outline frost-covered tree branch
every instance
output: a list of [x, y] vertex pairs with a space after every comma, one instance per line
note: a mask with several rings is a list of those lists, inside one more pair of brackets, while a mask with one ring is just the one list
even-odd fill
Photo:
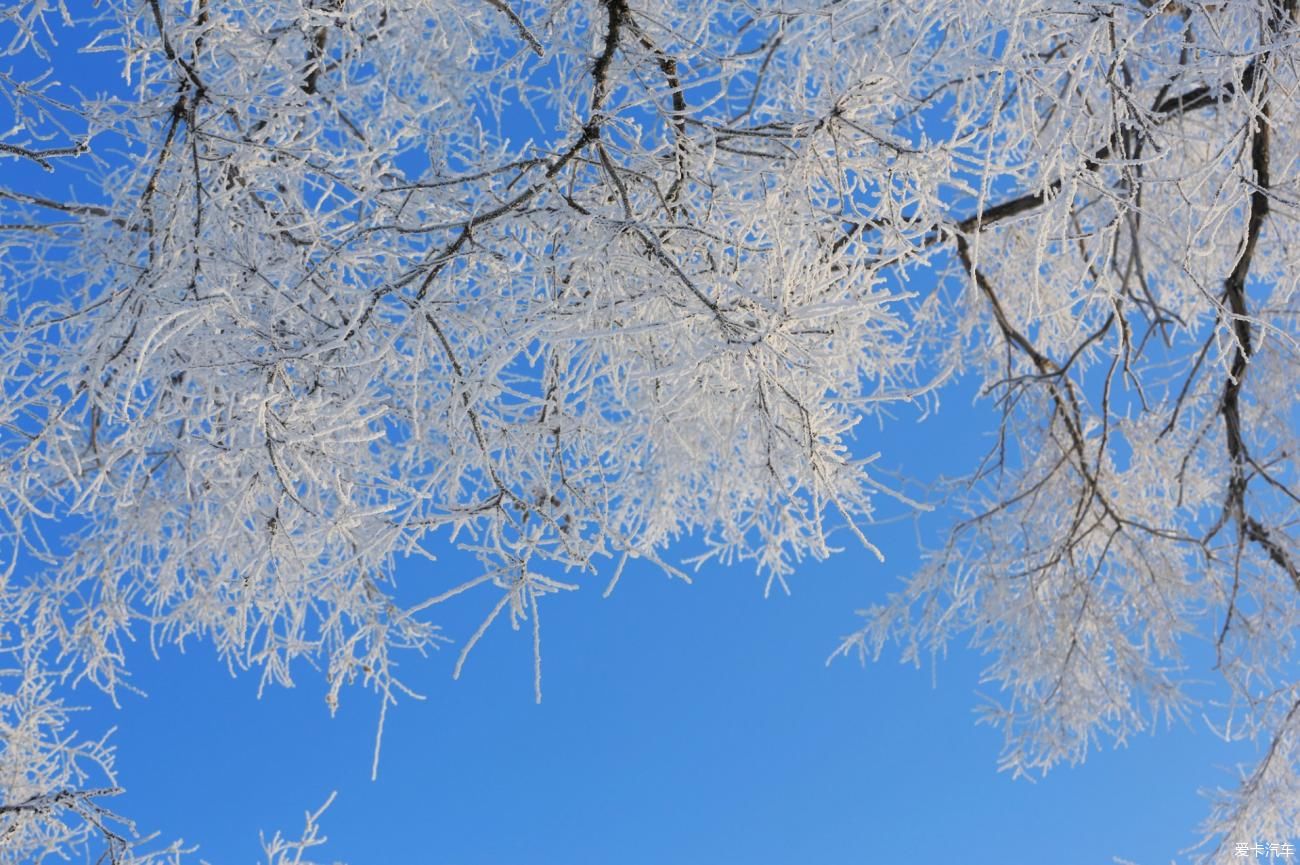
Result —
[[[948, 502], [966, 514], [899, 595], [872, 609], [841, 649], [875, 657], [894, 639], [913, 657], [965, 638], [987, 653], [1008, 770], [1038, 772], [1197, 706], [1184, 658], [1192, 641], [1209, 642], [1230, 698], [1215, 722], [1261, 743], [1261, 760], [1211, 813], [1207, 847], [1297, 824], [1295, 630], [1300, 621], [1296, 451], [1297, 10], [1293, 0], [951, 2], [497, 2], [493, 0], [113, 0], [88, 13], [37, 0], [0, 11], [0, 102], [13, 116], [0, 124], [0, 239], [5, 390], [0, 420], [0, 627], [36, 698], [27, 712], [58, 712], [60, 682], [88, 681], [113, 694], [128, 672], [127, 637], [146, 631], [155, 643], [210, 639], [229, 663], [285, 684], [307, 658], [321, 663], [331, 707], [349, 682], [374, 687], [386, 705], [404, 692], [392, 654], [444, 641], [433, 612], [450, 599], [480, 597], [481, 624], [462, 640], [456, 673], [499, 618], [532, 628], [540, 698], [540, 607], [563, 590], [612, 586], [631, 557], [684, 577], [673, 543], [690, 533], [705, 543], [698, 561], [750, 562], [783, 587], [801, 560], [826, 558], [846, 532], [869, 550], [877, 496], [901, 497], [873, 472], [860, 420], [906, 403], [925, 406], [952, 376], [976, 376], [1001, 411], [995, 446]], [[4, 814], [78, 790], [66, 845], [85, 843], [100, 811], [70, 752], [59, 769], [35, 769], [57, 740], [30, 732]], [[394, 589], [395, 562], [451, 540], [478, 557], [479, 572], [455, 575], [430, 564], [414, 602]], [[100, 95], [55, 84], [70, 42], [111, 55], [123, 79]]]

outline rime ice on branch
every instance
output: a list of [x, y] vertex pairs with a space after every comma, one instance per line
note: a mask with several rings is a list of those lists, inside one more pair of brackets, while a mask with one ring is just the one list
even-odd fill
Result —
[[[1295, 0], [981, 3], [974, 0], [731, 2], [444, 0], [112, 0], [83, 20], [44, 0], [21, 0], [0, 13], [0, 99], [15, 116], [1, 136], [0, 234], [5, 391], [0, 410], [0, 561], [13, 562], [0, 584], [0, 629], [12, 675], [0, 697], [32, 692], [47, 722], [35, 740], [3, 715], [10, 773], [0, 831], [29, 818], [79, 844], [76, 808], [14, 809], [67, 783], [70, 754], [43, 763], [62, 725], [54, 676], [88, 680], [112, 693], [125, 673], [124, 635], [146, 627], [158, 643], [200, 636], [268, 683], [288, 683], [294, 658], [319, 660], [332, 706], [355, 680], [395, 697], [391, 651], [437, 644], [436, 605], [466, 591], [489, 611], [455, 665], [500, 616], [531, 628], [540, 666], [539, 606], [557, 591], [611, 585], [630, 556], [677, 574], [671, 542], [695, 531], [713, 560], [751, 563], [782, 587], [798, 562], [832, 553], [831, 532], [851, 532], [869, 549], [873, 497], [893, 494], [849, 448], [857, 421], [901, 402], [925, 405], [950, 374], [977, 375], [1002, 411], [994, 448], [953, 505], [968, 510], [925, 569], [842, 646], [874, 656], [894, 637], [912, 654], [970, 636], [1006, 697], [988, 715], [1006, 732], [1006, 768], [1039, 771], [1193, 707], [1181, 654], [1189, 640], [1211, 640], [1232, 699], [1215, 721], [1266, 746], [1261, 761], [1213, 808], [1210, 845], [1283, 834], [1300, 820], [1300, 693], [1291, 659], [1300, 610], [1296, 517], [1297, 28]], [[109, 52], [125, 78], [103, 97], [59, 86], [55, 38]], [[450, 539], [479, 556], [477, 575], [427, 568], [422, 602], [398, 601], [393, 562]]]

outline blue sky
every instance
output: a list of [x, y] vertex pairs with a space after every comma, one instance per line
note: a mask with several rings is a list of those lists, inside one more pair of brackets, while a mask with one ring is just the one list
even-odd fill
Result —
[[[123, 797], [110, 804], [165, 840], [180, 836], [211, 863], [253, 863], [259, 855], [257, 831], [295, 833], [305, 812], [339, 791], [322, 824], [330, 840], [319, 858], [361, 865], [591, 865], [941, 862], [1103, 863], [1114, 857], [1161, 864], [1192, 842], [1207, 805], [1195, 790], [1233, 781], [1224, 766], [1235, 756], [1201, 724], [1138, 738], [1117, 752], [1106, 743], [1082, 765], [1031, 783], [996, 772], [1001, 733], [974, 723], [983, 659], [959, 649], [932, 670], [899, 665], [895, 655], [863, 668], [850, 659], [824, 664], [840, 636], [856, 627], [852, 610], [882, 599], [917, 563], [917, 527], [905, 519], [867, 533], [888, 557], [884, 565], [845, 539], [846, 551], [831, 562], [806, 564], [791, 582], [793, 594], [763, 598], [763, 579], [748, 568], [705, 567], [692, 586], [631, 566], [610, 599], [600, 598], [603, 580], [543, 602], [544, 702], [533, 703], [531, 634], [498, 622], [474, 651], [459, 682], [450, 680], [458, 643], [426, 659], [403, 658], [406, 679], [427, 701], [406, 700], [389, 712], [377, 782], [369, 779], [378, 700], [360, 689], [346, 692], [336, 718], [325, 707], [323, 676], [303, 666], [295, 690], [271, 688], [258, 700], [256, 673], [230, 677], [207, 644], [164, 648], [155, 661], [143, 636], [132, 648], [134, 681], [149, 697], [125, 694], [119, 709], [84, 687], [74, 696], [91, 707], [77, 725], [90, 734], [115, 726]], [[942, 411], [921, 426], [904, 414], [882, 433], [869, 421], [860, 430], [861, 453], [882, 452], [881, 464], [921, 479], [968, 471], [991, 442], [992, 416], [971, 406], [970, 384], [959, 382], [945, 391]], [[402, 565], [398, 580], [414, 596], [439, 592], [450, 583], [436, 568], [472, 576], [473, 560], [447, 549], [439, 566], [418, 559]], [[433, 613], [457, 642], [467, 639], [496, 596], [471, 592]], [[96, 80], [84, 57], [62, 55], [66, 80]], [[940, 514], [920, 526], [931, 541], [947, 519]], [[25, 175], [28, 189], [48, 181]]]
[[[1231, 778], [1214, 767], [1230, 755], [1205, 728], [1177, 728], [1096, 753], [1082, 767], [1061, 769], [1034, 783], [996, 772], [1000, 733], [974, 724], [981, 658], [958, 650], [932, 670], [899, 665], [895, 656], [864, 668], [851, 659], [824, 665], [839, 636], [854, 626], [853, 610], [883, 596], [915, 563], [916, 527], [907, 521], [877, 527], [872, 536], [889, 557], [884, 566], [860, 549], [800, 569], [791, 596], [762, 597], [762, 580], [748, 569], [706, 568], [690, 586], [648, 570], [629, 570], [610, 599], [601, 599], [596, 587], [550, 599], [543, 608], [544, 702], [533, 704], [530, 634], [498, 623], [475, 649], [459, 682], [449, 678], [458, 646], [404, 662], [408, 679], [428, 700], [406, 701], [388, 713], [378, 781], [368, 780], [378, 701], [363, 691], [346, 692], [337, 718], [328, 716], [321, 678], [304, 668], [295, 690], [269, 688], [259, 702], [255, 675], [230, 678], [206, 644], [152, 658], [140, 642], [133, 671], [149, 698], [126, 697], [122, 710], [91, 713], [96, 727], [114, 724], [126, 794], [117, 804], [149, 829], [184, 838], [212, 863], [256, 862], [258, 830], [297, 830], [305, 810], [340, 792], [324, 821], [327, 857], [364, 865], [410, 861], [438, 865], [517, 865], [924, 862], [931, 861], [1101, 863], [1116, 855], [1142, 863], [1165, 862], [1191, 841], [1206, 804], [1194, 791]], [[985, 442], [973, 432], [988, 419], [970, 409], [959, 384], [938, 416], [919, 426], [904, 418], [883, 436], [863, 430], [870, 445], [921, 474], [967, 464]], [[450, 636], [465, 639], [494, 598], [470, 594], [442, 613]], [[416, 591], [433, 566], [411, 561], [399, 572], [404, 588]]]

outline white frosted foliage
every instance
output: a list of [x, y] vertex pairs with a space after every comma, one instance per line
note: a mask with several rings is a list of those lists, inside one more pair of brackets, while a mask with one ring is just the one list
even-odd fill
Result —
[[[72, 737], [65, 687], [85, 680], [112, 695], [127, 684], [127, 641], [213, 643], [231, 669], [253, 669], [267, 686], [319, 669], [331, 708], [349, 683], [374, 688], [386, 708], [402, 693], [394, 653], [456, 642], [456, 676], [502, 622], [530, 631], [541, 699], [542, 608], [569, 591], [612, 591], [631, 558], [680, 578], [707, 560], [758, 568], [770, 590], [845, 546], [878, 557], [871, 524], [880, 500], [918, 508], [877, 465], [908, 465], [907, 454], [873, 456], [875, 422], [935, 409], [944, 383], [969, 375], [1000, 412], [988, 456], [945, 501], [953, 530], [900, 592], [870, 609], [839, 651], [875, 657], [894, 640], [914, 659], [969, 641], [988, 656], [989, 720], [1005, 733], [1004, 769], [1037, 773], [1170, 719], [1206, 717], [1224, 736], [1258, 741], [1262, 758], [1210, 806], [1204, 856], [1242, 838], [1282, 837], [1300, 821], [1300, 688], [1293, 659], [1300, 608], [1297, 471], [1297, 36], [1295, 0], [1077, 2], [616, 0], [104, 0], [96, 5], [18, 0], [1, 11], [0, 211], [0, 736], [0, 862], [105, 847], [122, 863], [157, 856], [102, 805], [114, 781], [108, 740]], [[59, 83], [74, 45], [121, 72], [101, 96]], [[1184, 654], [1192, 640], [1212, 646], [1225, 699], [1203, 706]], [[460, 596], [479, 598], [486, 616], [465, 632], [443, 633], [438, 614]], [[268, 860], [294, 864], [320, 840], [312, 813], [301, 842], [268, 841]], [[433, 554], [450, 541], [477, 558], [470, 572], [445, 567]], [[413, 556], [416, 585], [393, 583], [398, 561]]]

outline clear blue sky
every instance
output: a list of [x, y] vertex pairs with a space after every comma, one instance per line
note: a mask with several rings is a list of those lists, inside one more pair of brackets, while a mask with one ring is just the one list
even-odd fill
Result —
[[[122, 782], [130, 791], [111, 805], [164, 838], [182, 837], [213, 865], [258, 861], [258, 831], [296, 833], [305, 811], [340, 793], [322, 823], [330, 841], [319, 857], [362, 865], [568, 865], [858, 863], [1105, 863], [1116, 855], [1142, 863], [1165, 863], [1192, 841], [1207, 804], [1195, 790], [1233, 781], [1224, 767], [1234, 755], [1202, 727], [1178, 728], [1094, 754], [1083, 767], [1061, 769], [1035, 784], [996, 773], [1000, 733], [973, 723], [982, 659], [959, 650], [931, 671], [897, 665], [896, 656], [864, 669], [853, 660], [824, 665], [839, 636], [855, 628], [854, 609], [883, 598], [916, 565], [916, 531], [902, 521], [868, 533], [889, 558], [884, 565], [854, 546], [829, 563], [805, 565], [792, 581], [794, 594], [763, 599], [763, 581], [747, 568], [706, 568], [691, 586], [631, 566], [611, 598], [601, 599], [602, 582], [543, 603], [544, 703], [533, 704], [530, 635], [498, 622], [472, 654], [460, 682], [450, 680], [457, 644], [427, 659], [404, 658], [406, 678], [428, 701], [405, 701], [388, 714], [378, 781], [369, 779], [378, 700], [360, 689], [346, 692], [337, 718], [329, 718], [321, 675], [303, 666], [296, 690], [271, 689], [258, 701], [256, 673], [231, 678], [205, 643], [151, 657], [145, 638], [132, 647], [135, 682], [149, 697], [126, 695], [119, 710], [84, 688], [76, 696], [93, 707], [78, 723], [89, 734], [115, 726]], [[971, 409], [968, 383], [948, 389], [941, 414], [920, 427], [904, 416], [883, 434], [864, 424], [860, 448], [920, 479], [970, 470], [989, 443], [990, 415]], [[467, 638], [496, 596], [471, 592], [434, 613], [458, 642]], [[451, 581], [422, 560], [402, 565], [398, 578], [412, 596], [441, 592]], [[66, 53], [64, 79], [97, 80], [83, 59]], [[442, 567], [459, 567], [450, 550]]]
[[[962, 650], [939, 664], [936, 677], [890, 659], [864, 669], [852, 660], [823, 665], [838, 636], [854, 627], [853, 609], [881, 596], [915, 563], [915, 527], [908, 522], [877, 528], [873, 536], [890, 557], [885, 565], [852, 548], [828, 564], [803, 567], [789, 596], [762, 597], [762, 581], [747, 569], [707, 568], [691, 586], [631, 569], [608, 600], [595, 587], [551, 600], [543, 609], [544, 702], [532, 703], [530, 634], [499, 623], [475, 650], [459, 683], [449, 679], [457, 647], [406, 662], [407, 676], [429, 700], [404, 703], [389, 713], [378, 782], [368, 780], [378, 702], [364, 691], [347, 692], [337, 718], [328, 718], [320, 676], [304, 668], [298, 689], [272, 689], [258, 702], [255, 676], [229, 677], [206, 644], [153, 661], [140, 643], [134, 670], [149, 699], [127, 698], [121, 711], [95, 711], [86, 721], [117, 725], [122, 779], [130, 792], [118, 804], [144, 824], [199, 845], [202, 857], [216, 863], [251, 863], [258, 853], [256, 830], [299, 829], [303, 810], [340, 791], [324, 822], [328, 856], [360, 865], [417, 862], [433, 865], [527, 865], [941, 862], [1103, 863], [1118, 855], [1143, 863], [1165, 862], [1190, 841], [1207, 804], [1194, 791], [1230, 780], [1213, 766], [1229, 755], [1206, 730], [1174, 728], [1032, 783], [996, 772], [1000, 733], [974, 724], [981, 659]], [[923, 473], [965, 463], [984, 443], [959, 386], [939, 416], [919, 427], [907, 420], [871, 444]], [[464, 640], [496, 597], [471, 593], [443, 612], [451, 635]], [[405, 588], [417, 592], [430, 565], [410, 563], [400, 572]]]

